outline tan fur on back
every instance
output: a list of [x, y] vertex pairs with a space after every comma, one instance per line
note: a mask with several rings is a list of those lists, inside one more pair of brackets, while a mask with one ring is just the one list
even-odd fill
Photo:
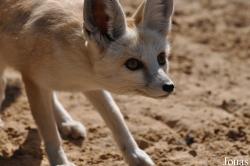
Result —
[[[72, 2], [68, 0], [7, 0], [1, 0], [0, 7], [0, 55], [1, 65], [5, 65], [10, 66], [22, 72], [23, 75], [28, 75], [32, 77], [37, 77], [40, 81], [49, 80], [52, 87], [53, 85], [53, 76], [62, 77], [66, 75], [69, 76], [71, 75], [70, 71], [63, 71], [64, 69], [68, 70], [66, 61], [75, 62], [76, 67], [78, 65], [84, 68], [90, 68], [90, 63], [87, 56], [84, 55], [87, 51], [84, 46], [85, 40], [82, 31], [82, 26], [83, 22], [82, 15], [83, 0], [80, 0]], [[79, 60], [79, 56], [76, 54], [81, 54], [81, 57], [85, 63], [83, 67]], [[61, 58], [58, 56], [63, 56], [67, 53], [67, 57]], [[90, 73], [83, 73], [88, 77]], [[54, 68], [55, 66], [60, 69], [60, 71]], [[80, 73], [73, 73], [78, 74], [80, 78]], [[73, 58], [77, 56], [77, 60]], [[51, 77], [45, 79], [44, 77]]]

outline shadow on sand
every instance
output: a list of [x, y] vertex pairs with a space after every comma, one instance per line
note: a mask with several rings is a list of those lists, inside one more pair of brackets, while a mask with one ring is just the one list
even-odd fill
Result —
[[43, 155], [41, 147], [41, 139], [40, 139], [38, 131], [35, 129], [29, 129], [29, 131], [26, 139], [22, 145], [20, 145], [19, 149], [16, 150], [12, 155], [13, 156], [0, 156], [0, 165], [3, 166], [40, 166], [41, 164]]
[[21, 88], [20, 86], [16, 85], [7, 85], [5, 92], [5, 96], [6, 96], [0, 108], [0, 111], [4, 111], [6, 109], [11, 106], [11, 104], [15, 103], [15, 102], [19, 96], [21, 96], [22, 93]]

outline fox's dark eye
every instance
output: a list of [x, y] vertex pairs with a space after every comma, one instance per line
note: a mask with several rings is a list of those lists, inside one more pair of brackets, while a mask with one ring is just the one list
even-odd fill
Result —
[[133, 58], [129, 59], [128, 59], [125, 64], [125, 65], [128, 69], [133, 71], [138, 70], [143, 68], [143, 63], [137, 59]]
[[165, 52], [163, 52], [159, 54], [157, 58], [159, 65], [163, 66], [164, 65], [166, 64], [166, 56]]

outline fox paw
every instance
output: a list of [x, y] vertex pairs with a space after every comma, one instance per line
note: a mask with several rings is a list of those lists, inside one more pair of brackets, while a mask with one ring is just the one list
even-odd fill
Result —
[[128, 160], [127, 160], [129, 165], [132, 166], [155, 166], [154, 162], [152, 160], [144, 151], [140, 149], [137, 149], [135, 150], [129, 154]]
[[76, 121], [71, 121], [67, 122], [63, 122], [59, 128], [61, 134], [63, 138], [67, 138], [80, 139], [85, 139], [87, 135], [86, 129], [80, 122]]

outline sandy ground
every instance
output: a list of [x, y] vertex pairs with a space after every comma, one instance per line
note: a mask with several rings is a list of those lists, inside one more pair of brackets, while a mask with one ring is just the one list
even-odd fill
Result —
[[[152, 157], [157, 166], [223, 166], [225, 157], [238, 159], [242, 157], [250, 162], [250, 50], [250, 0], [221, 0], [217, 1], [205, 0], [176, 0], [176, 10], [171, 38], [172, 43], [171, 71], [173, 79], [176, 83], [177, 87], [175, 94], [165, 100], [157, 100], [135, 96], [115, 96], [129, 126], [141, 148], [145, 149]], [[22, 88], [10, 86], [7, 92], [6, 108], [0, 113], [5, 123], [5, 127], [0, 130], [0, 166], [47, 166], [48, 162], [44, 153], [43, 147], [29, 110], [28, 103]], [[81, 94], [61, 93], [60, 98], [70, 113], [88, 128], [88, 137], [85, 142], [69, 140], [64, 140], [64, 147], [69, 157], [76, 165], [81, 166], [91, 165], [96, 166], [126, 166], [117, 148], [109, 130], [89, 102]], [[138, 0], [122, 0], [123, 4], [126, 8], [127, 13], [131, 14], [139, 2]]]

